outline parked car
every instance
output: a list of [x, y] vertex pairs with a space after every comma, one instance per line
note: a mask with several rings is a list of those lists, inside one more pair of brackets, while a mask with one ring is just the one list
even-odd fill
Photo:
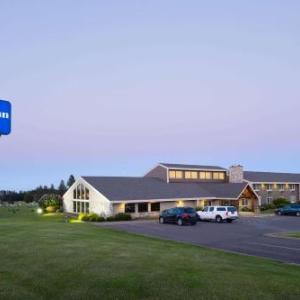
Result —
[[294, 215], [300, 217], [300, 204], [290, 204], [280, 208], [276, 209], [275, 212], [278, 215]]
[[177, 208], [173, 208], [165, 210], [161, 212], [159, 218], [159, 222], [160, 224], [169, 223], [175, 223], [181, 226], [185, 224], [189, 224], [194, 225], [197, 223], [197, 214], [195, 209], [190, 207], [175, 207]]
[[226, 222], [230, 223], [234, 220], [238, 220], [238, 212], [236, 207], [232, 206], [206, 206], [202, 211], [198, 211], [197, 213], [199, 220], [214, 220], [219, 223], [224, 222], [222, 221], [226, 220]]

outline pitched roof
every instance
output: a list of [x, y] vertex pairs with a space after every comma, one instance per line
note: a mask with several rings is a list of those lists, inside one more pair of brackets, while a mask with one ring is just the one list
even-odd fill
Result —
[[112, 201], [141, 200], [170, 199], [201, 198], [229, 198], [236, 199], [247, 185], [247, 183], [233, 184], [235, 183], [168, 183], [156, 178], [144, 177], [81, 177], [107, 198]]
[[249, 181], [252, 182], [266, 182], [264, 183], [273, 182], [300, 182], [300, 174], [292, 173], [286, 173], [266, 172], [244, 171], [244, 178]]
[[224, 168], [219, 166], [200, 165], [184, 164], [165, 163], [159, 163], [159, 164], [168, 168], [177, 169], [186, 169], [193, 170], [191, 169], [200, 170], [220, 170], [224, 171], [228, 170]]

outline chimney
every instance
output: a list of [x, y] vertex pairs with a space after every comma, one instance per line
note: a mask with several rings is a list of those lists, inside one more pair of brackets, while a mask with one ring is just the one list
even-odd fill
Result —
[[229, 168], [229, 182], [232, 183], [242, 183], [244, 178], [244, 173], [243, 166], [239, 165], [234, 165]]

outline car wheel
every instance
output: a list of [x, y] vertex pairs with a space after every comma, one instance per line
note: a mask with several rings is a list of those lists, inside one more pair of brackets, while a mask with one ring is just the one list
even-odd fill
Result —
[[297, 212], [296, 215], [298, 217], [300, 217], [300, 212]]
[[232, 223], [232, 220], [230, 219], [226, 219], [227, 224], [228, 223]]
[[279, 211], [278, 210], [277, 215], [281, 216], [283, 214], [281, 213], [283, 212]]
[[216, 216], [216, 221], [217, 223], [221, 223], [222, 221], [222, 217], [220, 216]]
[[193, 226], [197, 224], [197, 222], [192, 222], [191, 225]]
[[162, 224], [166, 223], [165, 222], [163, 217], [160, 217], [159, 219], [159, 223]]
[[183, 224], [183, 222], [181, 218], [180, 217], [177, 221], [177, 225], [182, 226]]

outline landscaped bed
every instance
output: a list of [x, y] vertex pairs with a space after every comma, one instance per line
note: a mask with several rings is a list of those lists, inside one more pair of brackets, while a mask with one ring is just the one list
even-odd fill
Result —
[[1, 255], [0, 272], [0, 299], [165, 299], [169, 298], [176, 299], [300, 299], [300, 267], [276, 262], [264, 259], [233, 254], [170, 241], [165, 241], [94, 226], [88, 223], [65, 223], [62, 214], [38, 215], [30, 208], [24, 208], [13, 213], [5, 208], [0, 208], [0, 251]]

